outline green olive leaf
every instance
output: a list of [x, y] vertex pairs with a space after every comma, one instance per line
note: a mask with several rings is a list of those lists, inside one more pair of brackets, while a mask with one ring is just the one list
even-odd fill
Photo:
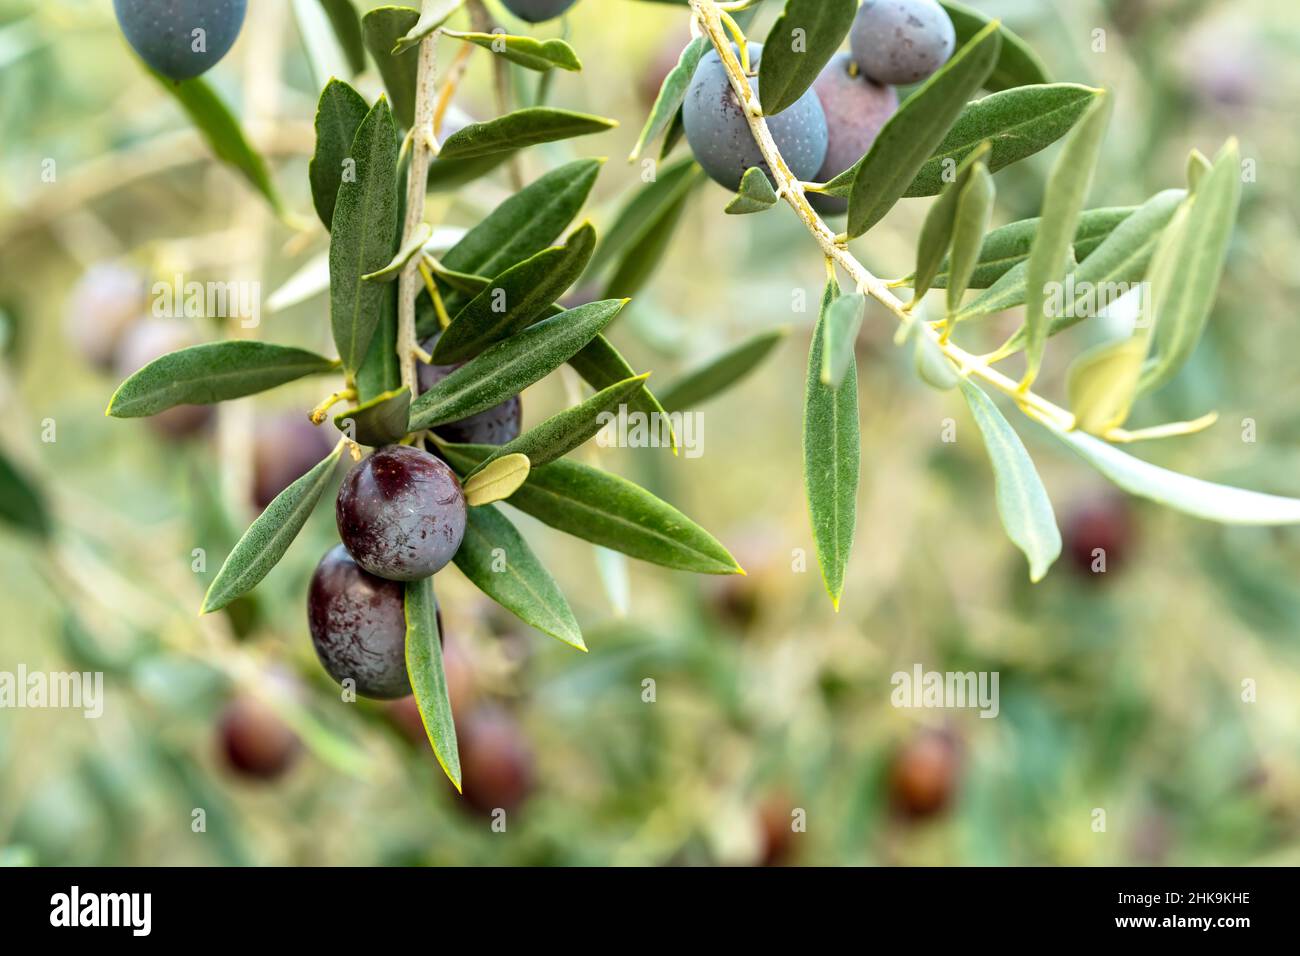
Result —
[[[397, 354], [397, 302], [398, 288], [396, 284], [387, 284], [384, 289], [379, 318], [365, 358], [356, 374], [355, 382], [359, 403], [364, 404], [401, 387], [401, 372]], [[417, 303], [429, 303], [428, 297], [422, 297]]]
[[437, 606], [432, 576], [406, 583], [405, 594], [406, 646], [405, 651], [407, 671], [425, 730], [438, 762], [457, 790], [461, 791], [461, 772], [454, 721], [444, 667], [441, 643], [437, 620]]
[[1052, 300], [1051, 287], [1065, 278], [1080, 215], [1091, 186], [1111, 108], [1112, 97], [1104, 95], [1096, 101], [1069, 135], [1049, 175], [1044, 195], [1040, 225], [1026, 266], [1026, 293], [1025, 347], [1027, 367], [1022, 383], [1027, 387], [1033, 383], [1040, 368], [1051, 323], [1055, 316], [1048, 311]]
[[952, 244], [953, 234], [961, 196], [975, 163], [988, 155], [990, 148], [986, 141], [954, 167], [952, 178], [928, 212], [918, 239], [916, 267], [912, 277], [913, 302], [920, 300], [930, 289], [942, 263], [947, 262], [947, 254]]
[[950, 264], [950, 279], [946, 291], [947, 314], [953, 314], [959, 309], [971, 276], [975, 270], [982, 241], [991, 219], [996, 190], [989, 169], [981, 162], [976, 162], [959, 196], [954, 217]]
[[1167, 269], [1151, 276], [1151, 306], [1155, 319], [1153, 343], [1155, 354], [1145, 367], [1139, 389], [1143, 394], [1155, 390], [1171, 380], [1191, 356], [1202, 335], [1216, 297], [1238, 211], [1242, 187], [1239, 150], [1236, 139], [1229, 140], [1220, 151], [1210, 171], [1203, 176], [1189, 200], [1185, 221], [1173, 237]]
[[850, 350], [844, 377], [838, 389], [823, 383], [824, 352], [828, 348], [829, 318], [839, 294], [838, 282], [831, 280], [826, 286], [809, 356], [805, 402], [803, 443], [804, 475], [815, 545], [825, 587], [837, 612], [843, 592], [846, 569], [851, 552], [856, 522], [856, 501], [859, 483], [860, 449], [857, 378], [855, 357]]
[[329, 455], [279, 494], [245, 532], [226, 559], [206, 593], [200, 613], [205, 614], [224, 608], [232, 602], [255, 588], [281, 559], [301, 530], [335, 475], [343, 446], [340, 442]]
[[[634, 369], [604, 335], [598, 335], [567, 362], [586, 383], [599, 391], [638, 375]], [[666, 422], [671, 432], [671, 443], [675, 454], [678, 447], [677, 437], [664, 406], [644, 382], [639, 390], [632, 393], [628, 399], [629, 411], [642, 413], [649, 422]]]
[[420, 396], [412, 405], [409, 431], [419, 431], [472, 415], [505, 401], [570, 359], [606, 327], [624, 306], [627, 300], [607, 300], [592, 303], [555, 315], [489, 347]]
[[[561, 459], [532, 470], [526, 483], [510, 498], [509, 504], [560, 531], [644, 561], [679, 570], [713, 574], [744, 573], [723, 546], [707, 532], [675, 508], [626, 479], [568, 459]], [[446, 445], [441, 448], [452, 466], [463, 474], [496, 450], [492, 446]]]
[[629, 162], [639, 159], [646, 146], [662, 133], [672, 127], [679, 116], [687, 91], [702, 57], [709, 48], [708, 39], [702, 36], [694, 39], [684, 48], [676, 65], [665, 78], [647, 120], [629, 157]]
[[487, 122], [470, 124], [453, 134], [443, 143], [440, 158], [448, 160], [477, 158], [539, 144], [603, 132], [616, 127], [618, 123], [614, 120], [571, 111], [546, 107], [531, 107], [515, 111]]
[[568, 603], [553, 578], [511, 522], [493, 505], [485, 505], [469, 509], [463, 542], [453, 561], [462, 573], [487, 596], [530, 626], [579, 650], [587, 651], [579, 625]]
[[486, 462], [464, 481], [463, 488], [467, 504], [473, 508], [509, 498], [523, 484], [531, 470], [531, 463], [526, 455], [513, 453], [494, 457], [490, 463]]
[[1062, 542], [1050, 500], [1034, 465], [1017, 434], [991, 400], [978, 386], [968, 380], [961, 383], [961, 389], [982, 436], [994, 470], [997, 508], [1008, 537], [1025, 555], [1029, 564], [1031, 582], [1037, 582], [1042, 579], [1061, 552]]
[[[1034, 84], [1043, 84], [1051, 82], [1048, 70], [1039, 57], [1025, 41], [1005, 26], [999, 25], [1002, 43], [996, 64], [984, 84], [986, 89], [994, 91]], [[941, 4], [947, 12], [955, 30], [957, 44], [962, 45], [992, 22], [989, 17], [963, 4], [949, 0], [941, 0]]]
[[364, 359], [382, 311], [385, 292], [382, 284], [364, 281], [363, 277], [381, 270], [392, 261], [398, 242], [398, 135], [388, 103], [382, 96], [359, 126], [350, 154], [354, 164], [352, 175], [343, 177], [334, 209], [330, 245], [330, 317], [335, 344], [346, 372], [352, 376]]
[[725, 213], [731, 215], [746, 215], [764, 211], [776, 205], [778, 201], [778, 196], [766, 174], [759, 167], [750, 167], [744, 173], [737, 193], [724, 209]]
[[822, 366], [820, 372], [821, 384], [837, 390], [844, 381], [849, 368], [855, 364], [857, 338], [864, 318], [867, 301], [866, 296], [860, 293], [837, 296], [827, 312], [821, 339]]
[[460, 311], [439, 338], [433, 350], [433, 360], [439, 364], [451, 364], [471, 358], [493, 344], [507, 338], [532, 324], [582, 275], [596, 246], [596, 232], [588, 222], [572, 233], [564, 246], [546, 249], [499, 275]]
[[858, 10], [857, 0], [787, 0], [783, 11], [768, 34], [759, 68], [759, 90], [764, 115], [773, 116], [790, 107], [808, 91], [847, 36]]
[[444, 35], [470, 43], [494, 53], [511, 62], [530, 70], [545, 72], [557, 67], [566, 71], [580, 72], [583, 67], [574, 49], [562, 39], [539, 40], [529, 36], [517, 36], [498, 33], [464, 32], [452, 30], [443, 30]]
[[418, 55], [405, 51], [398, 53], [394, 49], [398, 41], [412, 30], [420, 19], [420, 15], [416, 10], [402, 6], [382, 6], [369, 11], [361, 18], [364, 43], [376, 63], [396, 119], [405, 128], [410, 128], [414, 122], [418, 65]]
[[659, 394], [664, 408], [670, 411], [682, 411], [696, 407], [736, 385], [758, 367], [789, 333], [789, 329], [782, 327], [756, 335], [672, 383]]
[[868, 153], [852, 171], [847, 233], [850, 238], [860, 236], [881, 220], [903, 195], [959, 116], [963, 106], [988, 75], [998, 55], [1000, 40], [997, 25], [990, 24], [978, 33], [916, 91], [884, 125]]
[[350, 69], [353, 74], [362, 72], [366, 66], [364, 37], [360, 18], [352, 0], [319, 0], [325, 11], [340, 47], [345, 55]]
[[333, 417], [333, 423], [340, 431], [359, 444], [371, 447], [379, 447], [399, 441], [407, 434], [411, 396], [410, 389], [399, 386], [355, 407], [338, 413]]
[[395, 43], [392, 53], [401, 54], [416, 47], [443, 24], [464, 4], [464, 0], [422, 0], [420, 16], [415, 25]]
[[337, 195], [343, 178], [345, 161], [352, 155], [352, 148], [356, 133], [369, 110], [369, 106], [357, 91], [341, 80], [331, 79], [322, 90], [315, 118], [316, 145], [309, 167], [309, 177], [314, 207], [327, 230], [331, 227]]
[[337, 370], [338, 363], [309, 351], [251, 340], [234, 340], [193, 346], [164, 355], [147, 364], [119, 386], [110, 401], [106, 414], [112, 417], [129, 418], [151, 416], [178, 404], [211, 404], [251, 395], [309, 375], [323, 374]]

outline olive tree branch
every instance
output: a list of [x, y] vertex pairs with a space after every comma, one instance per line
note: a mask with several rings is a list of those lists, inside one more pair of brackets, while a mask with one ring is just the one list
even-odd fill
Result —
[[[399, 248], [406, 247], [423, 222], [429, 164], [440, 148], [433, 125], [437, 107], [437, 71], [436, 44], [441, 30], [436, 30], [420, 41], [414, 123], [412, 128], [411, 151], [408, 172], [405, 217]], [[415, 302], [423, 283], [419, 272], [420, 256], [413, 256], [399, 276], [397, 349], [402, 385], [417, 396], [416, 359], [419, 347], [416, 337]]]
[[909, 313], [904, 303], [894, 295], [885, 281], [875, 276], [850, 253], [845, 244], [808, 203], [804, 186], [785, 162], [762, 114], [760, 105], [732, 48], [717, 0], [688, 0], [696, 19], [721, 59], [735, 94], [742, 105], [756, 143], [775, 180], [778, 195], [790, 205], [821, 248], [824, 255], [843, 269], [861, 290], [885, 306], [904, 324], [916, 323], [917, 334], [929, 336], [936, 346], [963, 374], [973, 376], [1012, 398], [1027, 416], [1065, 429], [1073, 427], [1074, 415], [1035, 393], [950, 341], [944, 342], [932, 328]]

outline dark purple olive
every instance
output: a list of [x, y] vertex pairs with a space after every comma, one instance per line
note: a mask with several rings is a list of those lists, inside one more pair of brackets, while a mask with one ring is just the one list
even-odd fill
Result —
[[1070, 511], [1063, 522], [1063, 536], [1064, 548], [1072, 566], [1079, 575], [1091, 579], [1099, 579], [1125, 565], [1135, 538], [1134, 519], [1127, 502], [1118, 496], [1106, 496], [1083, 504]]
[[408, 695], [411, 691], [405, 661], [404, 584], [371, 575], [361, 568], [343, 546], [339, 544], [324, 556], [312, 577], [308, 597], [308, 619], [313, 645], [324, 668], [336, 681], [353, 680], [358, 695], [378, 699], [391, 699]]
[[324, 428], [314, 425], [301, 413], [290, 413], [276, 416], [259, 422], [255, 429], [253, 443], [253, 460], [254, 476], [253, 499], [258, 509], [263, 509], [292, 483], [306, 473], [328, 455], [332, 447], [330, 435]]
[[[853, 166], [866, 155], [884, 124], [898, 109], [897, 94], [893, 87], [876, 84], [859, 70], [853, 70], [853, 59], [845, 52], [832, 58], [820, 74], [813, 87], [825, 113], [828, 131], [828, 146], [824, 162], [816, 177], [817, 181], [828, 182]], [[847, 211], [848, 199], [809, 192], [809, 201], [822, 215], [839, 215]]]
[[447, 464], [425, 451], [410, 446], [388, 446], [378, 450], [352, 468], [342, 482], [336, 502], [336, 521], [341, 540], [357, 563], [372, 574], [395, 581], [417, 580], [434, 574], [450, 562], [459, 548], [465, 531], [467, 507], [459, 481]]
[[956, 790], [960, 763], [957, 743], [950, 734], [934, 731], [926, 731], [911, 739], [895, 753], [888, 772], [888, 784], [890, 800], [895, 809], [904, 816], [916, 820], [930, 818], [939, 814], [949, 805]]
[[457, 726], [464, 804], [485, 815], [501, 808], [509, 812], [520, 807], [532, 793], [535, 785], [534, 759], [532, 749], [516, 721], [506, 711], [491, 705], [482, 705], [470, 712]]
[[301, 750], [301, 742], [291, 729], [262, 701], [252, 696], [241, 696], [230, 701], [219, 719], [218, 734], [220, 751], [229, 767], [239, 775], [260, 780], [269, 780], [281, 776], [294, 764]]
[[[520, 435], [522, 420], [521, 398], [517, 395], [500, 404], [460, 420], [437, 426], [433, 430], [438, 436], [450, 442], [468, 444], [503, 445]], [[465, 363], [448, 365], [419, 365], [417, 372], [420, 393], [433, 387]], [[437, 335], [424, 343], [425, 350], [431, 352], [437, 341]]]

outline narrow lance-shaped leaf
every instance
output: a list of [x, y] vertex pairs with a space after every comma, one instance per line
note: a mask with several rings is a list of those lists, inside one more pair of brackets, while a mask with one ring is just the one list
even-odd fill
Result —
[[1041, 221], [1026, 268], [1026, 351], [1027, 367], [1023, 382], [1026, 388], [1036, 379], [1042, 360], [1049, 329], [1054, 316], [1050, 313], [1051, 285], [1064, 279], [1080, 214], [1092, 183], [1111, 106], [1110, 96], [1103, 96], [1091, 108], [1068, 138], [1049, 175], [1044, 197]]
[[469, 124], [446, 139], [439, 154], [442, 159], [470, 159], [539, 144], [603, 132], [618, 125], [616, 121], [592, 115], [546, 107], [533, 107], [519, 110], [486, 122]]
[[[397, 304], [398, 288], [396, 284], [387, 284], [384, 290], [379, 319], [364, 361], [356, 374], [355, 383], [359, 402], [366, 403], [400, 387], [401, 383], [401, 373], [397, 353]], [[429, 299], [422, 297], [418, 302], [427, 303]]]
[[502, 446], [466, 476], [470, 479], [491, 463], [503, 457], [516, 454], [526, 456], [533, 467], [539, 467], [564, 456], [597, 434], [628, 400], [641, 389], [650, 373], [646, 373], [617, 383], [598, 392], [583, 402], [551, 417]]
[[642, 187], [621, 207], [612, 224], [603, 232], [601, 241], [588, 267], [588, 278], [595, 277], [629, 254], [629, 250], [641, 244], [645, 238], [691, 188], [700, 181], [703, 172], [693, 159], [685, 158], [660, 169], [653, 180]]
[[463, 482], [463, 488], [467, 504], [473, 508], [509, 498], [525, 481], [532, 467], [527, 455], [517, 454], [495, 457]]
[[822, 365], [820, 372], [821, 384], [838, 389], [844, 381], [849, 368], [855, 365], [857, 339], [865, 314], [866, 296], [860, 293], [838, 296], [828, 309], [821, 338]]
[[333, 29], [326, 11], [318, 0], [290, 0], [296, 26], [311, 72], [314, 87], [323, 88], [333, 77], [349, 77], [353, 75], [353, 71]]
[[656, 197], [662, 201], [644, 223], [631, 234], [636, 237], [627, 244], [604, 288], [605, 297], [633, 297], [648, 282], [666, 254], [677, 226], [687, 206], [690, 191], [703, 181], [701, 168], [692, 163], [687, 173], [671, 193], [658, 193]]
[[1146, 336], [1136, 336], [1099, 345], [1079, 356], [1072, 364], [1068, 374], [1067, 389], [1076, 427], [1088, 433], [1104, 437], [1109, 430], [1123, 425], [1131, 409], [1147, 348]]
[[1186, 177], [1189, 191], [1194, 192], [1202, 179], [1212, 169], [1212, 163], [1200, 150], [1193, 148], [1189, 153], [1186, 168]]
[[443, 30], [444, 35], [476, 45], [527, 69], [544, 72], [557, 67], [566, 71], [579, 72], [583, 67], [574, 49], [562, 39], [541, 40], [528, 36], [518, 36], [496, 33], [465, 32], [452, 30]]
[[248, 529], [228, 556], [208, 590], [200, 613], [209, 613], [225, 607], [238, 598], [255, 588], [281, 559], [308, 519], [334, 475], [343, 447], [341, 442], [327, 457], [291, 484], [273, 500]]
[[176, 100], [211, 148], [218, 159], [235, 169], [264, 197], [278, 215], [283, 215], [285, 210], [264, 159], [248, 141], [238, 120], [205, 79], [198, 77], [176, 82], [150, 69], [150, 73]]
[[963, 47], [916, 91], [886, 123], [854, 174], [848, 214], [848, 236], [861, 236], [883, 217], [903, 195], [921, 168], [957, 118], [968, 97], [977, 90], [996, 60], [1000, 43], [996, 25], [990, 24]]
[[421, 222], [397, 251], [388, 264], [378, 271], [364, 275], [363, 280], [373, 282], [392, 282], [397, 280], [410, 262], [418, 254], [422, 254], [425, 246], [433, 236], [433, 227], [428, 223]]
[[405, 652], [407, 671], [425, 730], [438, 762], [457, 790], [461, 790], [461, 771], [456, 736], [456, 731], [445, 673], [437, 617], [437, 608], [432, 576], [407, 583], [405, 590], [406, 645]]
[[551, 306], [582, 274], [596, 246], [595, 229], [588, 223], [573, 232], [564, 246], [546, 249], [503, 273], [461, 310], [440, 337], [433, 351], [433, 358], [437, 364], [450, 364], [470, 358], [490, 346], [529, 326]]
[[1044, 428], [1117, 486], [1130, 493], [1193, 516], [1226, 524], [1255, 525], [1300, 524], [1300, 499], [1261, 493], [1214, 483], [1171, 471], [1138, 459], [1114, 446], [1080, 431], [1067, 432], [1043, 423]]
[[43, 539], [49, 536], [53, 526], [43, 495], [37, 491], [36, 485], [17, 469], [5, 454], [0, 449], [0, 520]]
[[[1048, 70], [1039, 57], [1025, 41], [1005, 26], [1000, 26], [1001, 46], [998, 58], [993, 70], [985, 81], [985, 88], [994, 91], [1033, 84], [1041, 84], [1051, 82]], [[964, 4], [947, 0], [940, 0], [953, 23], [958, 45], [964, 43], [990, 23], [990, 18]]]
[[759, 167], [749, 167], [743, 176], [737, 193], [724, 209], [726, 213], [732, 215], [745, 215], [765, 211], [778, 203], [778, 196], [766, 174]]
[[106, 414], [113, 417], [128, 418], [150, 416], [180, 404], [210, 404], [251, 395], [309, 375], [322, 374], [336, 370], [338, 363], [309, 351], [250, 340], [235, 340], [194, 346], [164, 355], [146, 365], [120, 385], [110, 401]]
[[1198, 183], [1183, 224], [1175, 238], [1176, 244], [1169, 259], [1172, 267], [1167, 277], [1152, 277], [1152, 306], [1155, 316], [1154, 345], [1156, 352], [1142, 376], [1140, 392], [1149, 392], [1168, 382], [1182, 367], [1191, 355], [1200, 339], [1213, 306], [1236, 219], [1241, 192], [1240, 158], [1236, 140], [1230, 140], [1219, 153], [1209, 173]]
[[357, 91], [341, 80], [331, 79], [323, 89], [318, 104], [315, 120], [316, 143], [314, 153], [309, 165], [309, 177], [314, 207], [327, 230], [331, 227], [337, 195], [344, 175], [345, 162], [352, 156], [352, 147], [357, 131], [369, 110], [369, 106]]
[[351, 376], [363, 361], [383, 309], [384, 285], [365, 281], [363, 277], [383, 269], [392, 259], [397, 244], [398, 192], [397, 170], [399, 146], [397, 130], [386, 100], [382, 96], [360, 125], [352, 147], [354, 174], [341, 182], [334, 212], [330, 248], [330, 315], [334, 340], [346, 372]]
[[768, 35], [759, 69], [759, 89], [763, 113], [768, 116], [776, 115], [794, 104], [812, 85], [848, 34], [858, 10], [857, 0], [787, 0], [783, 11]]
[[[594, 388], [600, 390], [635, 376], [635, 370], [610, 342], [603, 335], [599, 335], [569, 360], [569, 364], [585, 382]], [[644, 384], [629, 397], [628, 403], [631, 410], [645, 415], [648, 421], [667, 421], [671, 432], [672, 426], [665, 409], [648, 385]], [[675, 433], [670, 436], [674, 454], [677, 449], [677, 439]]]
[[1036, 582], [1042, 579], [1061, 552], [1062, 542], [1050, 500], [1034, 465], [1017, 434], [986, 394], [972, 382], [964, 381], [961, 388], [981, 433], [994, 470], [998, 512], [1008, 536], [1028, 559], [1031, 581]]
[[363, 37], [365, 44], [377, 66], [397, 121], [407, 128], [413, 126], [417, 83], [418, 55], [413, 52], [394, 53], [394, 45], [415, 26], [419, 19], [419, 13], [409, 7], [397, 6], [384, 6], [369, 11], [362, 18]]
[[[531, 471], [527, 482], [509, 499], [510, 504], [557, 530], [655, 564], [689, 572], [719, 574], [743, 573], [727, 550], [708, 533], [675, 508], [628, 480], [570, 459], [560, 459]], [[459, 471], [466, 472], [494, 451], [491, 446], [443, 445], [447, 460]]]
[[[487, 596], [526, 623], [540, 631], [582, 651], [587, 650], [576, 618], [555, 581], [511, 522], [495, 506], [487, 505], [469, 509], [463, 542], [453, 560], [462, 573]], [[505, 558], [503, 568], [497, 556]]]
[[950, 315], [958, 310], [976, 265], [982, 238], [988, 228], [994, 203], [995, 187], [989, 169], [981, 162], [976, 162], [960, 194], [954, 219], [949, 283], [946, 292], [947, 311]]
[[685, 96], [700, 60], [709, 47], [708, 39], [702, 36], [694, 39], [684, 48], [675, 66], [664, 79], [650, 114], [634, 148], [629, 157], [630, 162], [638, 159], [646, 146], [671, 126], [679, 115]]
[[588, 304], [545, 320], [489, 348], [449, 375], [419, 397], [411, 408], [410, 431], [417, 431], [466, 417], [505, 401], [567, 361], [609, 324], [622, 308], [626, 301], [607, 300]]
[[737, 384], [753, 371], [789, 333], [788, 328], [782, 327], [758, 334], [669, 385], [659, 396], [664, 408], [670, 411], [680, 411], [696, 407]]
[[918, 303], [930, 289], [934, 278], [950, 248], [961, 195], [969, 179], [972, 166], [990, 151], [986, 142], [980, 146], [965, 159], [956, 164], [949, 183], [928, 212], [918, 239], [916, 268], [912, 278], [913, 292], [912, 303]]
[[805, 483], [815, 545], [824, 583], [835, 608], [839, 608], [856, 526], [856, 502], [859, 480], [860, 448], [856, 362], [851, 354], [843, 381], [838, 389], [823, 384], [821, 377], [829, 314], [839, 294], [838, 283], [832, 278], [825, 290], [809, 356], [805, 402], [803, 445]]

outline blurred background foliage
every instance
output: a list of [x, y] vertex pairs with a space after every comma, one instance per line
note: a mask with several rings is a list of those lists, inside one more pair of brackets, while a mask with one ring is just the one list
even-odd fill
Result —
[[[754, 377], [707, 408], [701, 458], [648, 450], [588, 450], [695, 516], [733, 550], [749, 576], [710, 580], [632, 564], [624, 614], [618, 607], [620, 563], [517, 515], [574, 604], [592, 652], [583, 656], [505, 617], [451, 568], [439, 576], [439, 595], [461, 695], [457, 710], [508, 722], [517, 802], [503, 834], [450, 791], [425, 742], [412, 743], [401, 707], [343, 703], [309, 647], [304, 608], [308, 575], [335, 538], [331, 507], [320, 508], [281, 566], [230, 614], [195, 617], [205, 585], [252, 514], [253, 434], [274, 415], [303, 414], [321, 398], [309, 383], [222, 408], [220, 425], [198, 440], [167, 442], [146, 425], [102, 416], [116, 379], [89, 367], [64, 331], [70, 289], [94, 262], [126, 260], [155, 278], [257, 279], [265, 297], [324, 248], [325, 235], [286, 228], [234, 174], [210, 161], [173, 103], [130, 55], [106, 0], [0, 0], [0, 380], [6, 451], [44, 490], [59, 526], [49, 549], [15, 528], [0, 532], [0, 670], [105, 670], [107, 700], [99, 721], [68, 710], [0, 710], [0, 862], [56, 864], [751, 864], [1300, 864], [1300, 531], [1219, 528], [1133, 501], [1117, 513], [1103, 480], [1024, 429], [1072, 548], [1108, 535], [1109, 572], [1082, 574], [1067, 556], [1037, 587], [998, 526], [986, 456], [960, 403], [920, 385], [893, 345], [889, 315], [869, 312], [860, 345], [864, 467], [856, 551], [841, 613], [832, 613], [815, 568], [800, 475], [800, 415], [807, 341], [821, 281], [822, 261], [793, 216], [724, 217], [727, 194], [710, 184], [697, 191], [658, 273], [611, 334], [635, 365], [662, 384], [753, 333], [783, 325], [793, 332]], [[1139, 449], [1141, 456], [1205, 478], [1294, 495], [1300, 488], [1300, 441], [1293, 313], [1299, 286], [1300, 8], [1270, 0], [984, 0], [1041, 53], [1056, 78], [1112, 87], [1118, 103], [1090, 206], [1128, 205], [1182, 181], [1189, 148], [1211, 154], [1234, 133], [1256, 167], [1207, 339], [1177, 384], [1138, 411], [1153, 422], [1221, 412], [1209, 433]], [[567, 20], [535, 28], [543, 36], [566, 31], [586, 70], [553, 78], [553, 103], [620, 119], [619, 130], [523, 153], [526, 180], [576, 155], [609, 155], [587, 213], [603, 230], [641, 179], [624, 161], [648, 107], [646, 86], [687, 37], [683, 9], [628, 0], [582, 0]], [[254, 0], [241, 40], [208, 78], [242, 115], [292, 210], [310, 213], [306, 171], [317, 91], [285, 0]], [[307, 743], [291, 770], [269, 783], [235, 773], [219, 742], [230, 704], [261, 694]], [[893, 708], [889, 675], [920, 662], [926, 670], [999, 671], [1001, 714]], [[906, 274], [928, 200], [906, 200], [854, 250], [879, 275]], [[1035, 215], [1052, 150], [998, 174], [997, 224]], [[259, 336], [328, 351], [324, 298], [263, 315]], [[469, 225], [509, 193], [501, 170], [472, 186], [432, 196], [430, 221]], [[1052, 341], [1042, 388], [1060, 396], [1067, 359], [1105, 334], [1096, 321]], [[479, 119], [496, 113], [486, 55], [476, 55], [457, 105]], [[554, 378], [526, 394], [527, 423], [562, 407], [564, 383]], [[1017, 320], [1008, 315], [974, 336], [995, 345]], [[769, 0], [753, 34], [760, 38], [780, 5]], [[806, 833], [789, 832], [795, 808], [806, 812]], [[957, 442], [940, 441], [946, 418], [957, 421]], [[206, 833], [191, 830], [193, 809], [206, 811]], [[1245, 679], [1257, 682], [1258, 701], [1242, 702]]]

